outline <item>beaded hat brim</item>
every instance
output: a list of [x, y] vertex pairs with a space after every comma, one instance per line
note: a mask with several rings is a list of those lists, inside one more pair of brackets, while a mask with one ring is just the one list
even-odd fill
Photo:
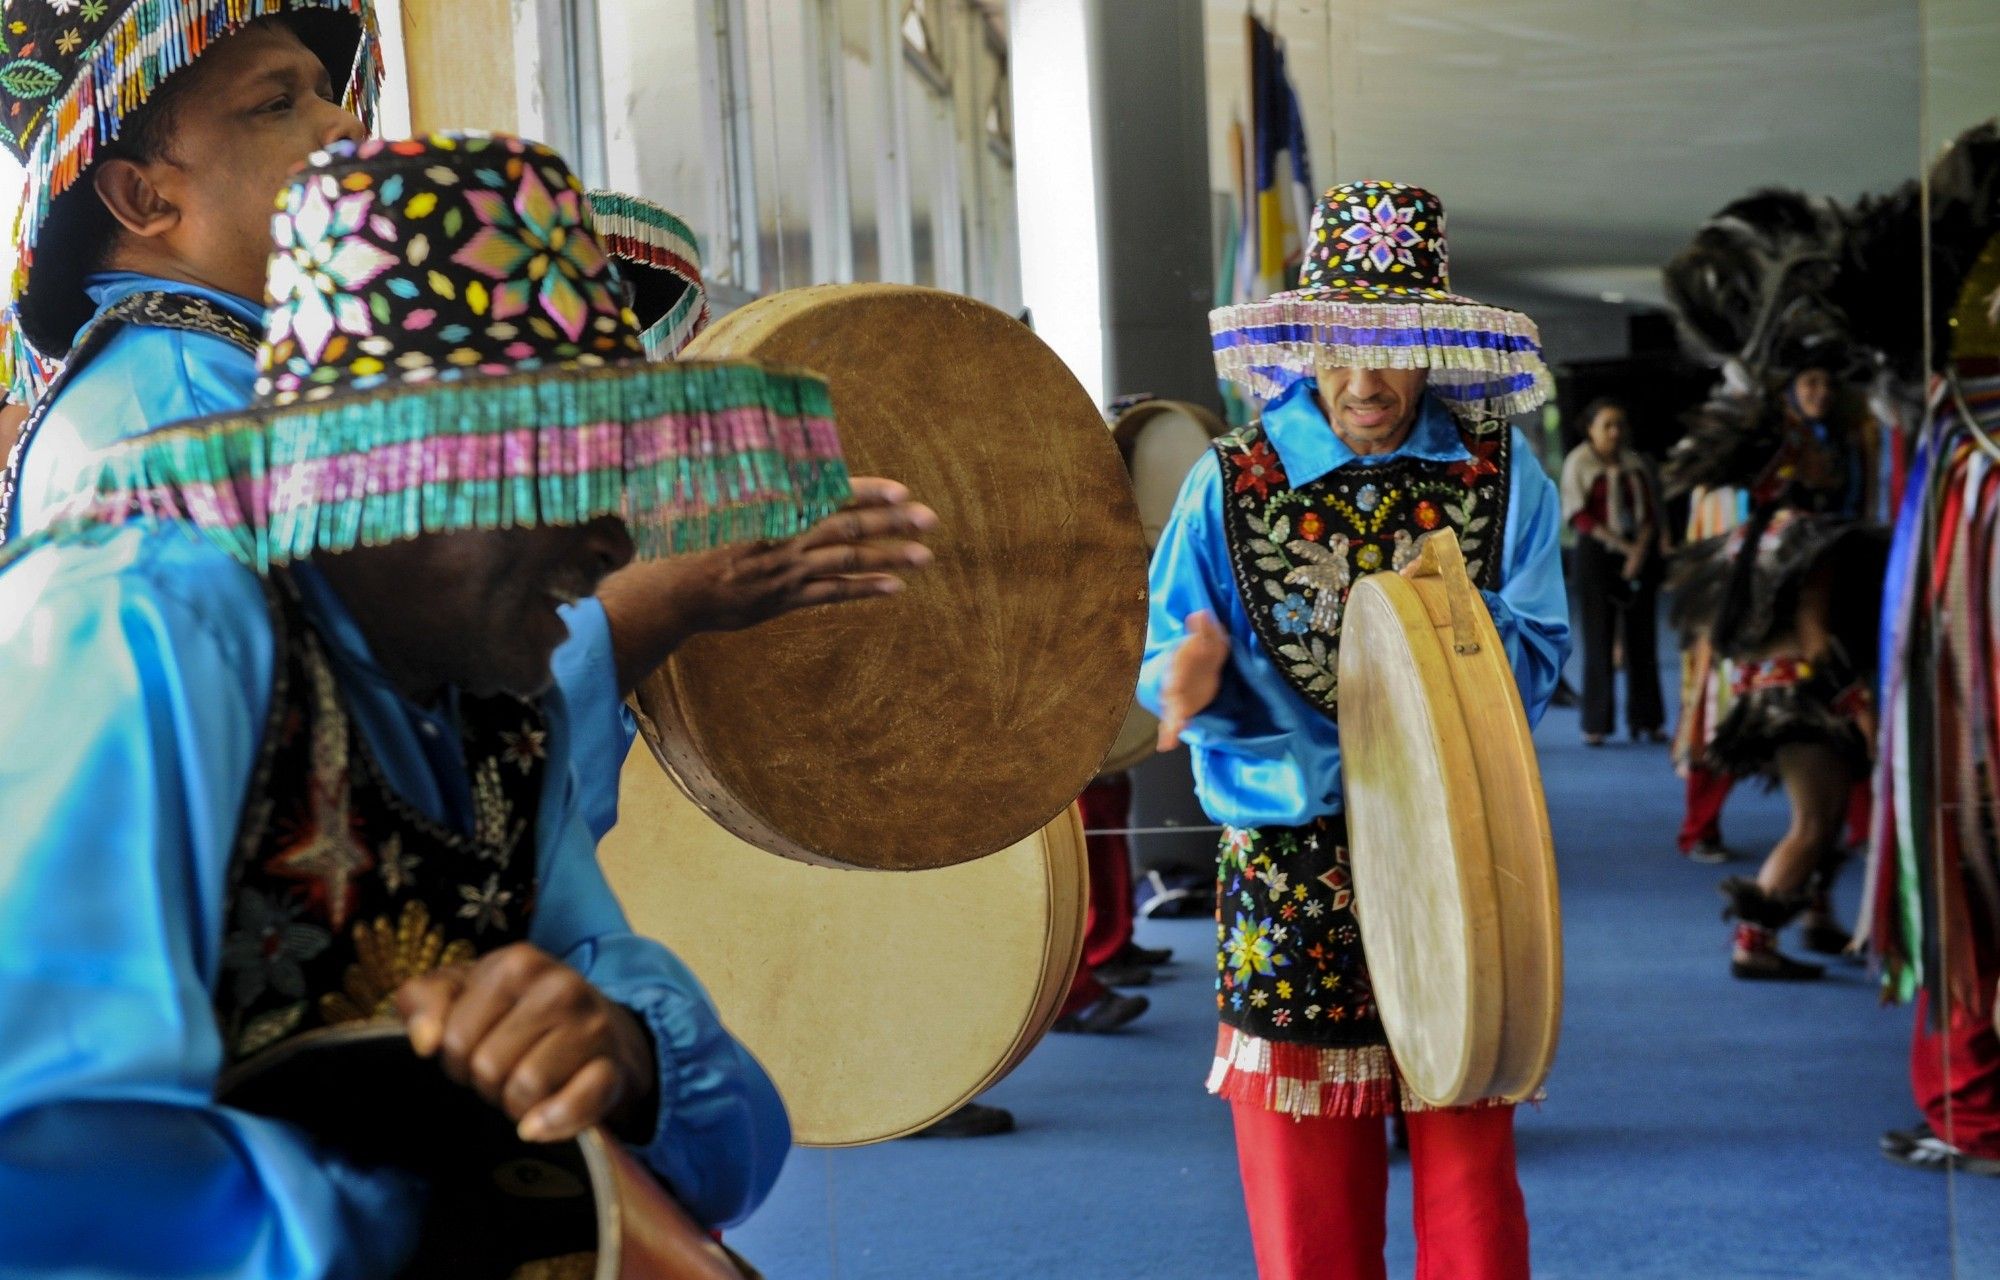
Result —
[[623, 519], [641, 558], [655, 558], [744, 541], [792, 536], [839, 508], [850, 494], [826, 384], [817, 375], [740, 361], [547, 367], [514, 375], [404, 385], [189, 421], [115, 447], [104, 454], [96, 486], [61, 513], [52, 530], [160, 518], [191, 526], [237, 560], [257, 570], [316, 556], [456, 531], [577, 525], [608, 515]]
[[1530, 411], [1548, 401], [1553, 389], [1534, 321], [1524, 314], [1432, 288], [1371, 287], [1352, 291], [1325, 288], [1290, 290], [1262, 301], [1219, 308], [1209, 314], [1217, 374], [1261, 400], [1272, 400], [1323, 364], [1362, 368], [1429, 369], [1429, 388], [1467, 413], [1509, 415]]
[[701, 274], [699, 246], [693, 231], [684, 221], [656, 203], [618, 192], [594, 189], [588, 195], [600, 239], [633, 287], [632, 307], [641, 326], [641, 339], [650, 358], [667, 359], [676, 357], [709, 322], [710, 310]]

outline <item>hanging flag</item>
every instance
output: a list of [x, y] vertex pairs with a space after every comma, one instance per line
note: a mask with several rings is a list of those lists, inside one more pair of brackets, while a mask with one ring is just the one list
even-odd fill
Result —
[[1295, 286], [1304, 251], [1304, 238], [1314, 198], [1301, 109], [1287, 72], [1282, 45], [1268, 27], [1252, 15], [1246, 18], [1249, 48], [1251, 136], [1244, 176], [1247, 181], [1242, 240], [1237, 259], [1235, 302], [1255, 301]]

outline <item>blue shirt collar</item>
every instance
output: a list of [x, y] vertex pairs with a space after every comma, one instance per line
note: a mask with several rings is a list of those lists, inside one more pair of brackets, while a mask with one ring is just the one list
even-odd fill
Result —
[[185, 282], [129, 271], [104, 271], [87, 276], [84, 288], [99, 312], [133, 294], [145, 291], [167, 291], [195, 296], [213, 303], [251, 327], [253, 332], [261, 333], [265, 325], [266, 313], [262, 304], [227, 292]]
[[1408, 456], [1436, 462], [1455, 462], [1471, 458], [1456, 420], [1441, 398], [1426, 390], [1420, 402], [1417, 420], [1404, 444], [1390, 453], [1363, 457], [1355, 453], [1333, 430], [1317, 399], [1317, 380], [1304, 377], [1263, 408], [1263, 430], [1275, 448], [1291, 485], [1306, 485], [1340, 467], [1356, 461], [1372, 466]]

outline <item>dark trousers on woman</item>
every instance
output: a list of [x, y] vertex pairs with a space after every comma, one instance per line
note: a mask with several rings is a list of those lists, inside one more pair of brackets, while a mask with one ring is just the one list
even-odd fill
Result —
[[1624, 558], [1591, 538], [1579, 538], [1574, 550], [1584, 666], [1581, 726], [1586, 735], [1611, 735], [1616, 728], [1614, 648], [1622, 633], [1627, 692], [1626, 718], [1629, 729], [1643, 731], [1662, 729], [1665, 717], [1657, 660], [1657, 580], [1650, 564], [1635, 586], [1628, 587], [1620, 576]]

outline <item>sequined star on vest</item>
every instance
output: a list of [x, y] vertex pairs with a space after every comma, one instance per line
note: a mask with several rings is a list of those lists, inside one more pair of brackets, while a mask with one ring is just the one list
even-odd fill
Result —
[[228, 1058], [239, 1060], [301, 1032], [388, 1013], [391, 995], [404, 980], [526, 939], [536, 890], [535, 826], [546, 766], [547, 724], [536, 705], [513, 697], [459, 698], [466, 763], [473, 783], [474, 831], [464, 835], [429, 820], [393, 791], [346, 706], [320, 638], [305, 618], [295, 584], [280, 571], [268, 585], [277, 642], [273, 700], [230, 868], [221, 972], [213, 999]]
[[1474, 584], [1489, 591], [1498, 587], [1510, 482], [1511, 430], [1503, 420], [1459, 426], [1469, 457], [1451, 463], [1406, 456], [1370, 466], [1357, 459], [1295, 489], [1261, 426], [1255, 423], [1219, 438], [1213, 446], [1221, 465], [1225, 530], [1237, 587], [1254, 629], [1285, 679], [1313, 706], [1336, 719], [1338, 644], [1346, 600], [1354, 582], [1370, 573], [1404, 567], [1414, 558], [1421, 538], [1443, 527], [1457, 532]]

